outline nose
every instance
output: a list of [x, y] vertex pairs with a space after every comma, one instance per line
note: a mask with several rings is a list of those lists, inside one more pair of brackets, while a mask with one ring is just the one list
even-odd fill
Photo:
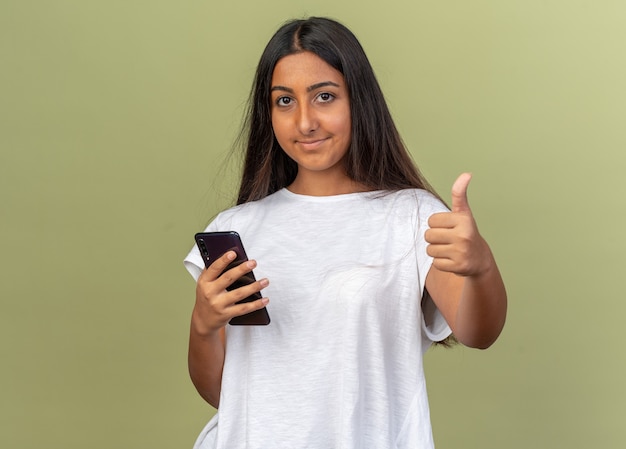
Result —
[[296, 115], [296, 126], [299, 132], [304, 135], [308, 135], [313, 133], [318, 127], [318, 121], [316, 113], [314, 109], [309, 105], [305, 103], [299, 106], [298, 111]]

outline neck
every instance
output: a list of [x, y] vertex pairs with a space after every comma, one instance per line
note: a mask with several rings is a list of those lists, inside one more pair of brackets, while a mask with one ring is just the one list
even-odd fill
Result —
[[294, 182], [286, 188], [294, 193], [311, 196], [330, 196], [369, 191], [370, 189], [365, 186], [349, 178], [345, 174], [330, 178], [326, 175], [319, 173], [312, 173], [304, 174], [299, 172]]

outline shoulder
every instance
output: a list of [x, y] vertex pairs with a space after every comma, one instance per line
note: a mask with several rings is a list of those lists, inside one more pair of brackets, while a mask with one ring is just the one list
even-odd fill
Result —
[[443, 202], [432, 193], [423, 189], [413, 188], [411, 189], [405, 189], [397, 191], [396, 193], [399, 197], [404, 198], [409, 198], [414, 201], [417, 200], [417, 202], [429, 205], [443, 205]]
[[259, 200], [249, 202], [234, 206], [219, 213], [211, 224], [218, 229], [233, 229], [233, 226], [240, 225], [258, 219], [270, 210], [280, 204], [282, 196], [281, 191], [279, 191]]
[[376, 197], [393, 206], [394, 210], [403, 211], [413, 215], [426, 216], [439, 212], [444, 212], [449, 210], [445, 204], [437, 197], [432, 193], [423, 189], [402, 189], [402, 190], [387, 192], [381, 192]]

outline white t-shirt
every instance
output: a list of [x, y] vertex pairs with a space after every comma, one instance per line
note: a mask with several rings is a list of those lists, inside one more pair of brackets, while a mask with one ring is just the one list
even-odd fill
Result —
[[[433, 445], [422, 357], [433, 341], [440, 341], [450, 335], [450, 329], [430, 299], [421, 307], [424, 281], [432, 262], [423, 237], [429, 215], [448, 209], [430, 193], [417, 189], [394, 192], [370, 192], [321, 197], [299, 195], [283, 189], [261, 200], [237, 206], [222, 213], [207, 227], [207, 231], [235, 231], [239, 233], [249, 258], [257, 260], [256, 278], [269, 278], [270, 284], [262, 293], [271, 300], [267, 308], [272, 322], [267, 326], [226, 326], [227, 342], [219, 411], [199, 438], [196, 447], [227, 449], [237, 448], [280, 449], [375, 449], [396, 448], [427, 449]], [[186, 266], [196, 280], [204, 266], [195, 246], [184, 261]]]

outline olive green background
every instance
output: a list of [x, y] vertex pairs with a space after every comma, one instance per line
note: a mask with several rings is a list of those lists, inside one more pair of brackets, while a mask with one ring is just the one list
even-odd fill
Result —
[[358, 35], [372, 61], [402, 135], [422, 169], [445, 198], [460, 171], [474, 172], [469, 198], [480, 227], [493, 248], [506, 281], [510, 302], [508, 323], [499, 341], [489, 351], [434, 349], [426, 357], [435, 438], [438, 448], [626, 448], [626, 358], [621, 340], [624, 313], [624, 171], [626, 140], [626, 3], [615, 0], [515, 0], [309, 1], [275, 0], [238, 2], [139, 0], [0, 0], [0, 305], [0, 448], [189, 448], [213, 410], [197, 396], [186, 373], [187, 332], [195, 285], [180, 262], [192, 244], [192, 237], [216, 212], [232, 204], [238, 160], [226, 158], [239, 126], [255, 65], [267, 40], [284, 19], [323, 14], [340, 19]]

